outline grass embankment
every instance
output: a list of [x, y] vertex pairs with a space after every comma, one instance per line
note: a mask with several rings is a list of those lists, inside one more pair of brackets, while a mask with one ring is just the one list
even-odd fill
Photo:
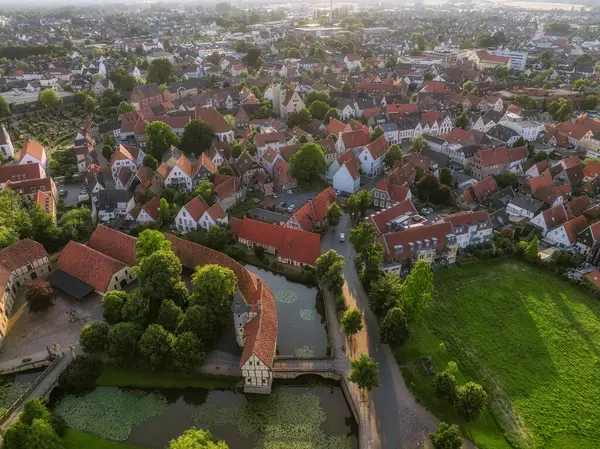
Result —
[[438, 400], [432, 395], [431, 378], [420, 369], [402, 369], [407, 384], [441, 419], [458, 423], [481, 449], [490, 449], [514, 447], [556, 449], [560, 448], [577, 449], [596, 447], [600, 438], [600, 381], [600, 301], [546, 271], [518, 261], [505, 259], [442, 271], [436, 274], [436, 291], [434, 299], [421, 324], [417, 326], [407, 344], [395, 353], [400, 364], [419, 364], [421, 355], [431, 355], [436, 371], [442, 370], [450, 359], [456, 361], [460, 371], [456, 377], [460, 384], [473, 380], [482, 384], [488, 393], [489, 409], [475, 423], [467, 424], [459, 419], [453, 407]]
[[187, 375], [174, 373], [168, 373], [152, 372], [140, 369], [127, 369], [110, 366], [105, 366], [95, 385], [102, 386], [133, 387], [144, 388], [178, 389], [189, 388], [222, 389], [230, 389], [240, 382], [240, 377], [206, 374], [191, 374]]
[[64, 439], [66, 445], [66, 449], [143, 449], [139, 446], [137, 446], [109, 441], [88, 433], [69, 428], [66, 432]]

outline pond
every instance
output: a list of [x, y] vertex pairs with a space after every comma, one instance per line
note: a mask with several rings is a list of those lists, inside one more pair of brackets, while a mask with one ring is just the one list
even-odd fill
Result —
[[7, 409], [31, 386], [44, 370], [44, 368], [21, 372], [16, 374], [11, 374], [0, 376], [0, 409]]
[[328, 341], [324, 307], [322, 299], [317, 298], [317, 289], [288, 281], [284, 276], [250, 265], [246, 265], [247, 269], [262, 278], [267, 284], [275, 297], [279, 328], [277, 344], [278, 354], [282, 356], [313, 357], [319, 358], [327, 356]]
[[54, 407], [58, 414], [64, 417], [69, 427], [95, 434], [103, 438], [155, 449], [163, 449], [171, 441], [193, 426], [211, 431], [217, 438], [226, 442], [230, 449], [270, 448], [335, 449], [357, 449], [357, 426], [341, 389], [339, 383], [310, 376], [292, 381], [275, 381], [272, 395], [253, 395], [227, 390], [188, 389], [184, 390], [155, 390], [121, 389], [114, 387], [99, 387], [84, 396], [66, 396], [60, 399], [60, 393], [54, 394]]

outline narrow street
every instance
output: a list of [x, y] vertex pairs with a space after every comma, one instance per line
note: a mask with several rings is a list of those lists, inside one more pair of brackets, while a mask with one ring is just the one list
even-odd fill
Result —
[[[345, 214], [332, 234], [331, 230], [322, 237], [321, 253], [333, 248], [345, 258], [345, 282], [344, 291], [349, 307], [356, 307], [363, 313], [365, 329], [357, 336], [353, 346], [352, 358], [357, 358], [361, 353], [366, 353], [379, 364], [380, 386], [372, 391], [371, 396], [370, 412], [372, 425], [372, 448], [393, 449], [422, 447], [428, 433], [437, 427], [439, 420], [422, 405], [416, 402], [415, 398], [406, 386], [392, 352], [388, 345], [381, 344], [379, 340], [379, 325], [377, 319], [369, 308], [368, 297], [362, 286], [354, 265], [355, 251], [348, 239], [348, 229], [352, 227], [349, 215]], [[346, 241], [341, 243], [339, 237], [341, 232], [346, 233]], [[467, 441], [467, 447], [473, 447]]]

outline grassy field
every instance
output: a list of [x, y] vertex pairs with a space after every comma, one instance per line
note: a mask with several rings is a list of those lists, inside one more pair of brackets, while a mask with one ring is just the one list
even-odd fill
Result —
[[101, 386], [133, 387], [144, 388], [157, 388], [172, 389], [193, 388], [220, 389], [230, 389], [240, 382], [240, 378], [236, 377], [204, 374], [194, 374], [186, 375], [174, 373], [158, 373], [134, 369], [124, 369], [112, 366], [106, 366], [95, 384]]
[[68, 428], [64, 438], [66, 445], [66, 449], [143, 449], [139, 446], [136, 446], [120, 443], [108, 441], [91, 434]]
[[442, 370], [450, 359], [456, 361], [460, 371], [457, 376], [459, 383], [474, 380], [482, 384], [488, 393], [490, 407], [478, 421], [468, 425], [458, 418], [453, 408], [433, 397], [429, 377], [420, 369], [402, 369], [408, 385], [441, 419], [458, 423], [481, 449], [521, 448], [574, 449], [597, 447], [600, 436], [600, 358], [600, 301], [548, 272], [514, 260], [504, 259], [436, 273], [436, 294], [422, 324], [417, 327], [407, 344], [395, 354], [400, 364], [419, 364], [421, 355], [432, 355], [435, 370]]

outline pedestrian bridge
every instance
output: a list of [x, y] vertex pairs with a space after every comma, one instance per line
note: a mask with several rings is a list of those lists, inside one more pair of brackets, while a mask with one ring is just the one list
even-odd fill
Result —
[[341, 368], [338, 361], [332, 358], [312, 359], [291, 358], [283, 357], [277, 357], [274, 361], [272, 370], [274, 378], [295, 378], [302, 375], [311, 374], [315, 374], [325, 378], [340, 379]]

